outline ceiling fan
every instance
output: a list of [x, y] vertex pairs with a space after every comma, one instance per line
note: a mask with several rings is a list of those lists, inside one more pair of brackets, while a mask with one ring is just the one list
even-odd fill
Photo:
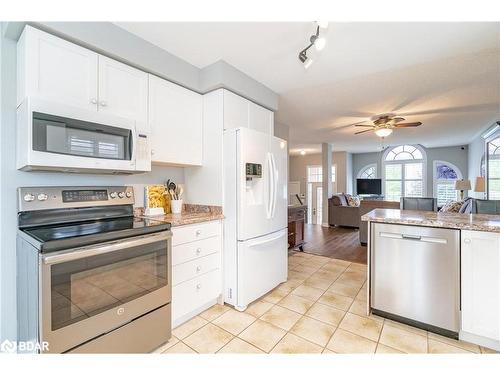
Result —
[[361, 134], [367, 132], [374, 131], [377, 136], [382, 137], [386, 137], [392, 133], [393, 129], [400, 128], [417, 127], [423, 124], [420, 122], [412, 122], [404, 123], [401, 121], [405, 121], [405, 118], [397, 116], [393, 114], [386, 114], [382, 115], [376, 116], [370, 120], [374, 123], [369, 125], [359, 124], [353, 124], [353, 126], [360, 127], [369, 127], [370, 129], [359, 131], [354, 134]]

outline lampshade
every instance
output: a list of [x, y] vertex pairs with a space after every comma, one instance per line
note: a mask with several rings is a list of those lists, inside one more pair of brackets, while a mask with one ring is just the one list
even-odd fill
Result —
[[470, 180], [457, 180], [455, 183], [455, 190], [466, 191], [471, 189], [471, 185]]
[[483, 177], [476, 177], [474, 191], [477, 192], [485, 192], [485, 178]]

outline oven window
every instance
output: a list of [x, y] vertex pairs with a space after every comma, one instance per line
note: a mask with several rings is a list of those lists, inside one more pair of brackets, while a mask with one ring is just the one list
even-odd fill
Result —
[[158, 289], [168, 285], [167, 241], [159, 241], [154, 243], [62, 263], [51, 266], [51, 322], [53, 331], [85, 319], [138, 298]]
[[131, 160], [131, 131], [127, 129], [123, 129], [99, 124], [91, 123], [73, 119], [69, 119], [35, 112], [33, 119], [33, 150], [61, 154], [97, 158], [124, 160]]

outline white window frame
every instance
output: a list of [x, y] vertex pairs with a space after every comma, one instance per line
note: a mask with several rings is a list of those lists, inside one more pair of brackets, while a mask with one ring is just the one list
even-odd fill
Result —
[[[384, 152], [382, 156], [382, 181], [383, 183], [382, 190], [384, 197], [386, 194], [386, 165], [391, 164], [402, 164], [401, 187], [402, 197], [405, 197], [405, 186], [404, 182], [408, 179], [405, 179], [405, 164], [412, 164], [420, 162], [422, 163], [422, 197], [426, 197], [427, 193], [427, 155], [425, 151], [422, 146], [413, 144], [404, 144], [387, 148]], [[422, 159], [395, 160], [386, 161], [386, 159], [388, 154], [394, 149], [401, 146], [410, 146], [414, 147], [420, 151], [422, 155]], [[418, 181], [410, 179], [407, 181]]]
[[[463, 179], [463, 175], [460, 169], [454, 164], [450, 162], [442, 160], [434, 160], [433, 163], [433, 197], [437, 199], [437, 186], [439, 181], [437, 178], [437, 173], [436, 169], [438, 164], [443, 164], [448, 166], [454, 170], [457, 175], [457, 179], [459, 180]], [[456, 191], [456, 198], [458, 201], [459, 197], [459, 191]], [[457, 181], [455, 180], [442, 180], [445, 181], [453, 181]]]
[[376, 179], [378, 175], [378, 171], [377, 164], [375, 163], [371, 163], [373, 164], [369, 164], [360, 169], [360, 170], [358, 173], [357, 178], [363, 178], [362, 175], [367, 169], [371, 168], [375, 168], [375, 177], [374, 175], [373, 179]]
[[[500, 154], [495, 154], [490, 155], [489, 148], [489, 144], [494, 141], [500, 138], [499, 131], [496, 131], [489, 137], [485, 141], [485, 151], [484, 155], [485, 157], [486, 191], [486, 195], [488, 200], [493, 200], [490, 191], [491, 184], [490, 183], [491, 180], [500, 180], [500, 178], [494, 178], [490, 177], [490, 159], [500, 159]], [[497, 149], [500, 148], [500, 146], [497, 146]]]
[[[336, 164], [332, 164], [332, 190], [334, 193], [337, 192], [337, 166]], [[311, 183], [314, 182], [309, 180], [309, 168], [321, 168], [322, 170], [322, 165], [307, 165], [306, 168], [306, 185], [307, 183]], [[322, 177], [321, 176], [321, 181], [319, 181], [320, 184], [322, 181]], [[314, 181], [315, 182], [317, 182], [318, 181]]]

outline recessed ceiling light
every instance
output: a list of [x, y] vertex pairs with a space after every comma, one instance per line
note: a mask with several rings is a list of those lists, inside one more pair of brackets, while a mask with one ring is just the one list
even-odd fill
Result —
[[306, 151], [305, 150], [301, 150], [300, 153], [302, 156], [306, 155]]

